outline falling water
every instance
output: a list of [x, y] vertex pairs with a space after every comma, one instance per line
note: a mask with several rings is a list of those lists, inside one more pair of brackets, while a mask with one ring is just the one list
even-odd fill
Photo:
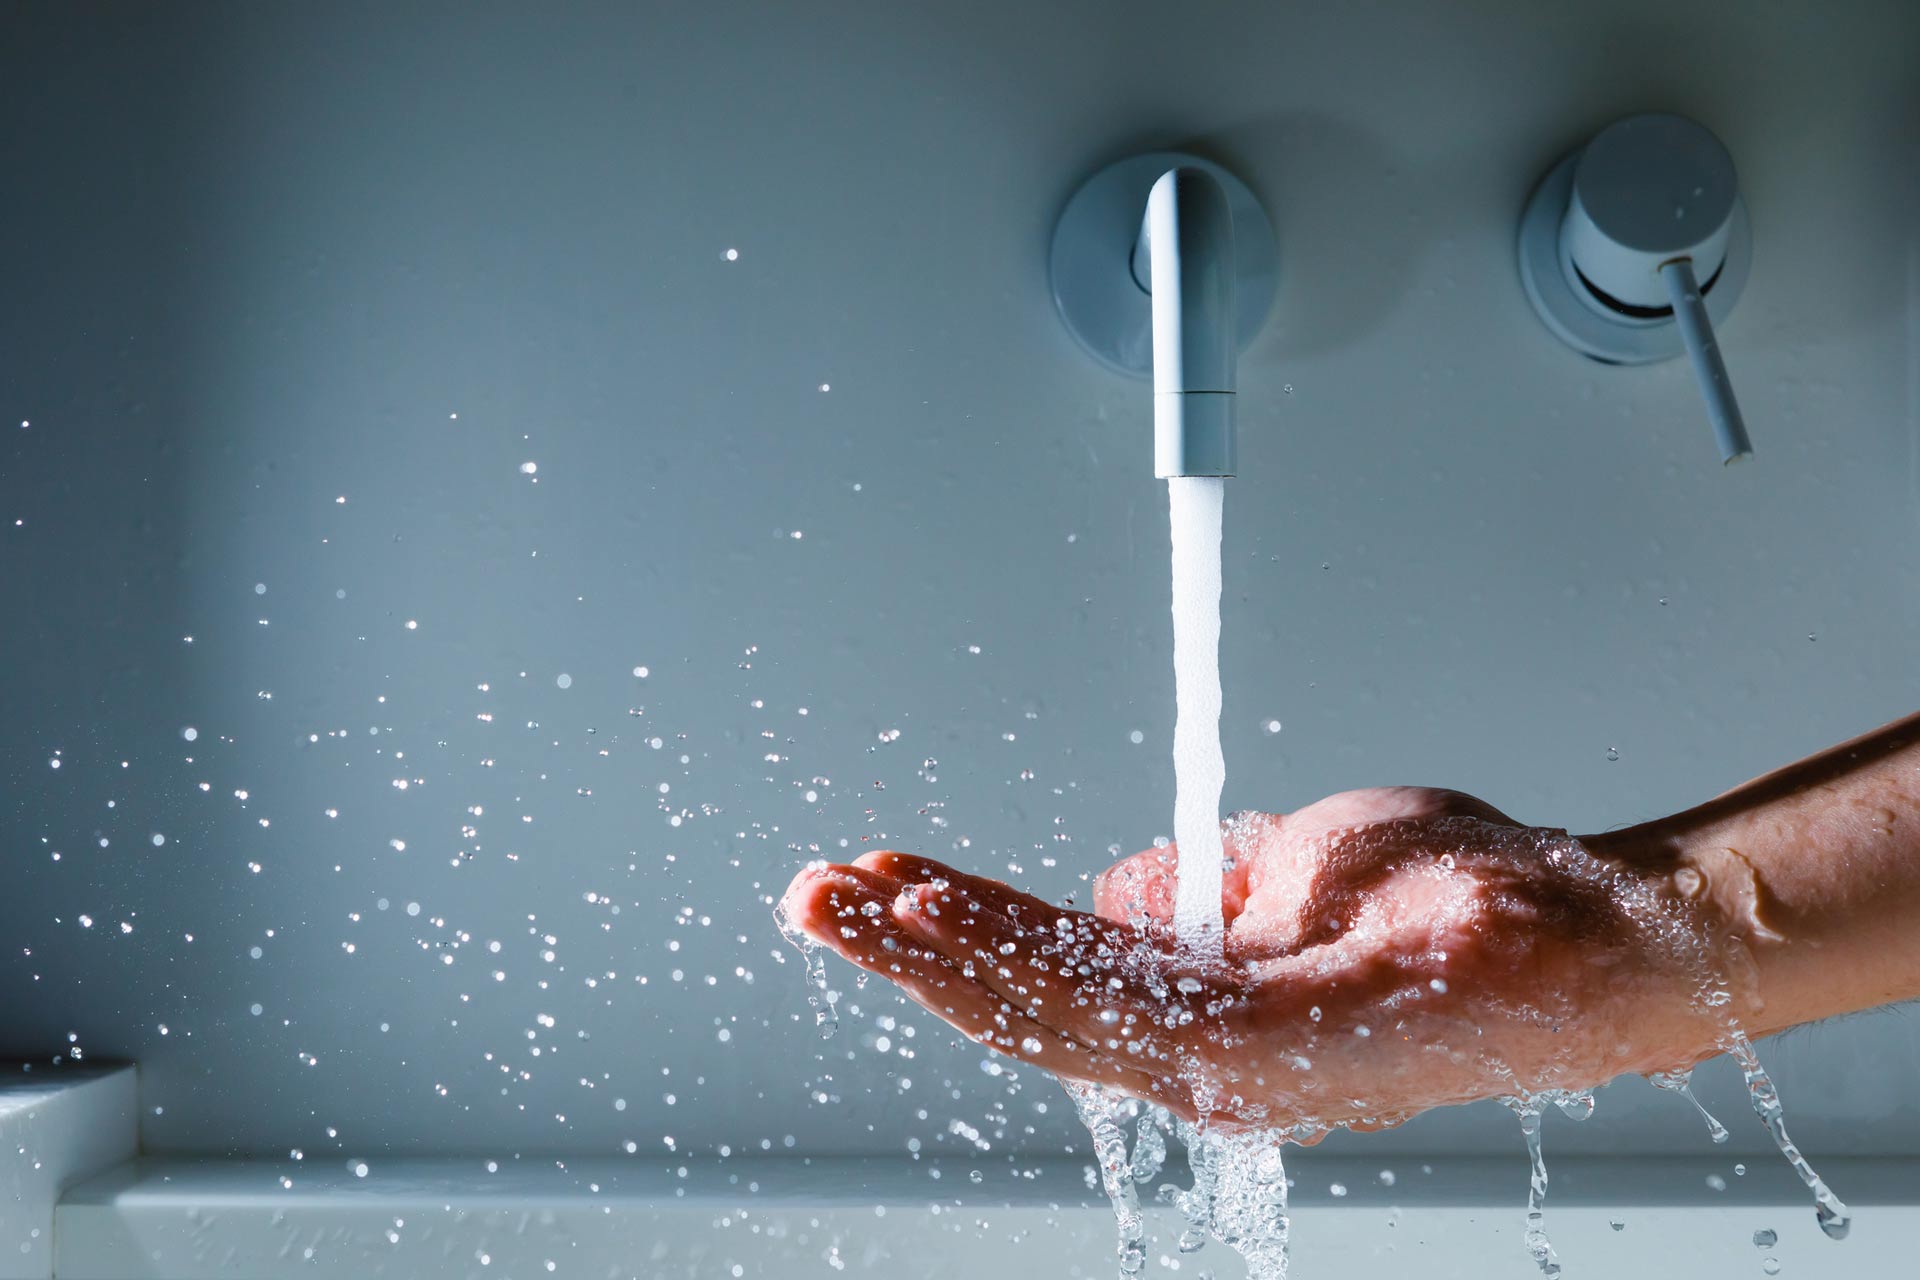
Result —
[[1206, 1130], [1197, 1125], [1179, 1122], [1178, 1131], [1187, 1151], [1193, 1186], [1174, 1195], [1174, 1204], [1187, 1220], [1187, 1226], [1178, 1239], [1178, 1247], [1181, 1252], [1195, 1252], [1204, 1246], [1211, 1227], [1219, 1173], [1217, 1147]]
[[1243, 1256], [1249, 1280], [1286, 1280], [1290, 1224], [1287, 1214], [1287, 1184], [1283, 1156], [1286, 1134], [1281, 1130], [1255, 1127], [1227, 1129], [1182, 1123], [1177, 1127], [1187, 1147], [1195, 1186], [1175, 1196], [1175, 1203], [1189, 1222], [1178, 1243], [1182, 1252], [1196, 1251], [1211, 1234]]
[[1174, 829], [1179, 854], [1174, 934], [1188, 945], [1217, 956], [1222, 943], [1222, 843], [1218, 812], [1226, 772], [1218, 733], [1222, 701], [1219, 671], [1221, 556], [1224, 479], [1181, 477], [1169, 479], [1174, 647], [1177, 707], [1174, 746], [1176, 792]]
[[815, 1024], [822, 1038], [831, 1038], [838, 1026], [837, 1004], [840, 993], [830, 987], [821, 948], [782, 913], [776, 913], [776, 923], [784, 937], [800, 951], [805, 971], [806, 999], [814, 1014]]
[[1147, 1104], [1139, 1121], [1135, 1147], [1131, 1157], [1132, 1179], [1139, 1184], [1149, 1183], [1158, 1176], [1163, 1167], [1167, 1153], [1166, 1133], [1170, 1123], [1170, 1114], [1163, 1108]]
[[1700, 1102], [1691, 1089], [1691, 1070], [1677, 1072], [1652, 1074], [1647, 1078], [1655, 1087], [1678, 1094], [1692, 1104], [1706, 1123], [1712, 1141], [1716, 1144], [1725, 1144], [1730, 1138], [1729, 1132]]
[[[1091, 1136], [1104, 1191], [1113, 1205], [1116, 1220], [1119, 1272], [1122, 1277], [1136, 1277], [1145, 1265], [1145, 1224], [1135, 1187], [1136, 1173], [1133, 1160], [1129, 1159], [1122, 1123], [1128, 1104], [1123, 1096], [1099, 1086], [1079, 1082], [1062, 1081]], [[1150, 1117], [1143, 1119], [1143, 1126], [1152, 1124]]]
[[1745, 1035], [1734, 1031], [1726, 1048], [1740, 1066], [1746, 1081], [1753, 1109], [1766, 1126], [1783, 1155], [1814, 1195], [1818, 1222], [1825, 1235], [1836, 1240], [1844, 1239], [1850, 1228], [1850, 1212], [1813, 1169], [1786, 1132], [1782, 1105], [1776, 1089]]
[[1544, 1210], [1548, 1186], [1548, 1177], [1543, 1154], [1541, 1134], [1541, 1111], [1537, 1100], [1508, 1099], [1507, 1104], [1518, 1116], [1527, 1145], [1530, 1162], [1530, 1181], [1525, 1236], [1525, 1244], [1540, 1270], [1546, 1277], [1557, 1277], [1562, 1273], [1544, 1227]]

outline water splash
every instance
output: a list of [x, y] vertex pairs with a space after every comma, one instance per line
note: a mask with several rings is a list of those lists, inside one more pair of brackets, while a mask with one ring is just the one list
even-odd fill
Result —
[[1727, 1050], [1740, 1066], [1747, 1085], [1753, 1109], [1765, 1125], [1783, 1155], [1813, 1194], [1820, 1228], [1830, 1239], [1839, 1240], [1846, 1238], [1851, 1224], [1850, 1211], [1816, 1173], [1791, 1139], [1785, 1127], [1783, 1108], [1774, 1085], [1746, 1036], [1737, 1030], [1730, 1035]]
[[1730, 1138], [1729, 1131], [1705, 1108], [1691, 1089], [1691, 1070], [1651, 1074], [1646, 1078], [1657, 1088], [1677, 1094], [1690, 1102], [1706, 1123], [1711, 1140], [1716, 1144], [1725, 1144]]
[[1530, 1183], [1524, 1240], [1527, 1248], [1543, 1275], [1557, 1278], [1562, 1272], [1545, 1229], [1544, 1210], [1548, 1187], [1548, 1176], [1543, 1155], [1541, 1129], [1542, 1112], [1536, 1099], [1509, 1098], [1504, 1101], [1519, 1119], [1530, 1159]]
[[1145, 1224], [1136, 1193], [1134, 1163], [1129, 1159], [1122, 1123], [1129, 1103], [1120, 1093], [1095, 1085], [1072, 1081], [1062, 1082], [1091, 1138], [1102, 1185], [1113, 1206], [1116, 1221], [1118, 1266], [1121, 1277], [1138, 1276], [1145, 1264]]
[[1222, 842], [1218, 810], [1226, 771], [1218, 732], [1222, 701], [1219, 670], [1222, 523], [1225, 481], [1219, 478], [1176, 477], [1168, 480], [1172, 558], [1172, 602], [1177, 709], [1174, 744], [1176, 782], [1175, 829], [1179, 865], [1173, 927], [1177, 937], [1203, 954], [1218, 956], [1222, 940]]

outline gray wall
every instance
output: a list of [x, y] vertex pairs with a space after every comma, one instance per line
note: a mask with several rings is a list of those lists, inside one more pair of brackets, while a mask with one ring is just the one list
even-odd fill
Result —
[[[1088, 170], [1137, 148], [1188, 144], [1233, 166], [1269, 201], [1285, 255], [1278, 313], [1243, 362], [1244, 472], [1229, 494], [1224, 652], [1229, 806], [1281, 808], [1351, 785], [1411, 781], [1474, 789], [1527, 819], [1589, 829], [1663, 813], [1920, 704], [1913, 643], [1920, 617], [1920, 219], [1915, 219], [1918, 9], [1910, 4], [1406, 3], [1365, 6], [1071, 4], [10, 6], [0, 20], [3, 174], [0, 766], [0, 1053], [139, 1060], [146, 1145], [160, 1150], [590, 1152], [736, 1149], [889, 1150], [1003, 1117], [997, 1148], [1057, 1149], [1070, 1130], [1050, 1083], [983, 1073], [980, 1055], [869, 986], [838, 1040], [817, 1042], [767, 904], [803, 859], [886, 844], [924, 850], [1059, 896], [1170, 825], [1171, 687], [1163, 493], [1148, 474], [1147, 395], [1083, 358], [1050, 308], [1043, 254], [1054, 214]], [[1722, 472], [1683, 367], [1606, 370], [1557, 345], [1524, 304], [1511, 258], [1521, 200], [1555, 156], [1616, 115], [1656, 107], [1695, 113], [1729, 141], [1755, 218], [1757, 264], [1724, 340], [1760, 452], [1753, 466]], [[1920, 1150], [1914, 1022], [1904, 1013], [1807, 1031], [1769, 1050], [1802, 1137], [1813, 1150]], [[1558, 1146], [1704, 1150], [1679, 1104], [1629, 1082]], [[1508, 1119], [1472, 1111], [1431, 1117], [1362, 1151], [1512, 1146]]]

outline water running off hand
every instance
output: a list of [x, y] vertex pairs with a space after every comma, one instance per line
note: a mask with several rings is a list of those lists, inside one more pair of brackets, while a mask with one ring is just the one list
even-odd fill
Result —
[[1826, 1235], [1835, 1240], [1845, 1239], [1851, 1224], [1850, 1211], [1817, 1174], [1789, 1136], [1785, 1126], [1783, 1109], [1776, 1089], [1745, 1035], [1735, 1031], [1726, 1047], [1740, 1067], [1747, 1085], [1753, 1109], [1765, 1125], [1780, 1151], [1813, 1194], [1818, 1224]]
[[814, 1014], [815, 1024], [822, 1038], [831, 1038], [838, 1026], [837, 1005], [840, 993], [829, 985], [821, 948], [780, 910], [775, 917], [777, 926], [784, 937], [800, 951], [805, 972], [807, 1001]]

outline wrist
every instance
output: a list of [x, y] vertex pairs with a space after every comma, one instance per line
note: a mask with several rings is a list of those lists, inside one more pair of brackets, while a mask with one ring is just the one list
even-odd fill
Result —
[[1618, 1069], [1639, 1074], [1683, 1069], [1724, 1050], [1732, 1027], [1757, 1037], [1786, 1024], [1766, 1025], [1768, 1003], [1761, 952], [1783, 940], [1769, 915], [1764, 890], [1752, 865], [1729, 847], [1700, 837], [1670, 820], [1579, 839], [1591, 854], [1613, 867], [1632, 887], [1625, 890], [1632, 927], [1630, 945], [1640, 980], [1625, 993], [1631, 1006], [1618, 1014], [1633, 1031]]

